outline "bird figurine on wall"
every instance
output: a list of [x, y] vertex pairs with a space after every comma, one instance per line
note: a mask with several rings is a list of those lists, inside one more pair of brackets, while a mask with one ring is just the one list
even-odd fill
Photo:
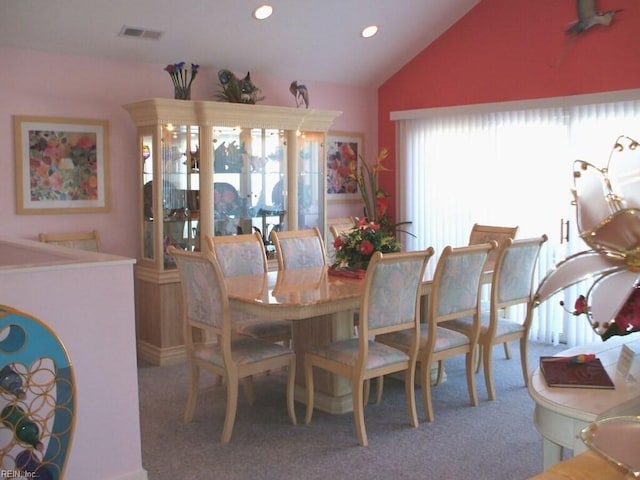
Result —
[[303, 101], [307, 109], [309, 105], [309, 96], [307, 87], [304, 85], [298, 85], [297, 81], [293, 81], [290, 85], [290, 91], [294, 97], [296, 102], [296, 107], [300, 108], [300, 106]]
[[596, 10], [595, 0], [576, 0], [577, 8], [578, 20], [571, 25], [565, 32], [568, 34], [579, 34], [592, 27], [597, 24], [608, 26], [611, 22], [614, 15], [622, 11], [623, 10], [610, 10], [603, 12]]

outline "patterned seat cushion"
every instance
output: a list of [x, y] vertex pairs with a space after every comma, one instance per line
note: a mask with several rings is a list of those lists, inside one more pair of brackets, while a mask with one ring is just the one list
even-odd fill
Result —
[[[466, 335], [458, 332], [441, 327], [437, 327], [437, 338], [434, 351], [436, 352], [468, 344], [469, 340]], [[385, 342], [388, 342], [399, 345], [403, 345], [407, 347], [411, 344], [412, 336], [409, 331], [402, 331], [383, 335]], [[423, 323], [420, 327], [420, 336], [419, 347], [421, 350], [425, 348], [429, 333], [429, 327]]]
[[[313, 350], [310, 353], [314, 355], [336, 361], [345, 364], [353, 366], [356, 362], [359, 354], [359, 339], [353, 338], [333, 343]], [[367, 370], [410, 360], [408, 355], [401, 351], [392, 347], [370, 340], [368, 344], [368, 356], [366, 366]]]
[[[233, 342], [231, 347], [233, 360], [236, 365], [244, 365], [259, 361], [284, 355], [292, 354], [291, 350], [278, 344], [247, 337]], [[198, 359], [221, 367], [223, 366], [222, 353], [218, 345], [199, 345], [194, 352], [194, 356]]]
[[[499, 318], [498, 320], [496, 332], [496, 338], [507, 334], [524, 331], [524, 326], [512, 320], [505, 318]], [[472, 321], [472, 317], [465, 317], [465, 318], [450, 320], [446, 322], [452, 328], [458, 331], [468, 331], [471, 329]], [[489, 312], [483, 312], [481, 321], [480, 336], [486, 335], [489, 324]]]

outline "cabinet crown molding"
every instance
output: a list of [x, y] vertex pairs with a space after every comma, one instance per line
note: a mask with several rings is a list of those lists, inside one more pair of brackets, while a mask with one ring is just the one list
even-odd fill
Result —
[[207, 101], [191, 101], [155, 98], [127, 104], [122, 107], [130, 114], [135, 126], [145, 126], [154, 125], [158, 123], [193, 124], [216, 126], [251, 128], [274, 128], [288, 130], [326, 132], [332, 123], [342, 112], [336, 111], [313, 109], [299, 109], [286, 107]]

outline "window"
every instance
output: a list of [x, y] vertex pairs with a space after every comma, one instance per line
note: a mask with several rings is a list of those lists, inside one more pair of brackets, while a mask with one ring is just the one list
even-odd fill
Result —
[[[398, 196], [398, 218], [411, 220], [413, 237], [407, 236], [402, 240], [408, 249], [434, 247], [437, 254], [447, 245], [466, 245], [472, 224], [519, 225], [518, 237], [536, 236], [545, 233], [550, 237], [539, 259], [539, 281], [561, 259], [572, 253], [589, 249], [579, 238], [574, 225], [575, 213], [571, 200], [573, 161], [580, 159], [599, 165], [606, 163], [613, 144], [620, 133], [640, 140], [640, 90], [619, 93], [475, 106], [432, 109], [392, 113], [392, 120], [397, 120]], [[555, 343], [561, 341], [573, 345], [596, 340], [587, 320], [564, 312], [558, 303], [561, 298], [570, 306], [578, 294], [585, 292], [586, 286], [577, 285], [548, 300], [537, 309], [531, 334], [534, 339]], [[560, 241], [561, 225], [569, 220], [569, 241]]]

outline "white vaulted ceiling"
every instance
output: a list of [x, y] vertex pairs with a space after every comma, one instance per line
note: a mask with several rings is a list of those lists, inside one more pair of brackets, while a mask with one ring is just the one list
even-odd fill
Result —
[[[268, 20], [258, 21], [251, 16], [254, 8], [267, 1], [239, 0], [0, 0], [0, 45], [29, 49], [149, 63], [168, 64], [183, 60], [217, 68], [226, 68], [239, 73], [247, 71], [307, 81], [331, 82], [359, 86], [377, 86], [433, 41], [475, 5], [480, 0], [270, 0], [275, 12]], [[124, 26], [163, 32], [158, 40], [118, 36]], [[379, 25], [379, 33], [371, 39], [361, 39], [360, 31], [369, 24]]]

